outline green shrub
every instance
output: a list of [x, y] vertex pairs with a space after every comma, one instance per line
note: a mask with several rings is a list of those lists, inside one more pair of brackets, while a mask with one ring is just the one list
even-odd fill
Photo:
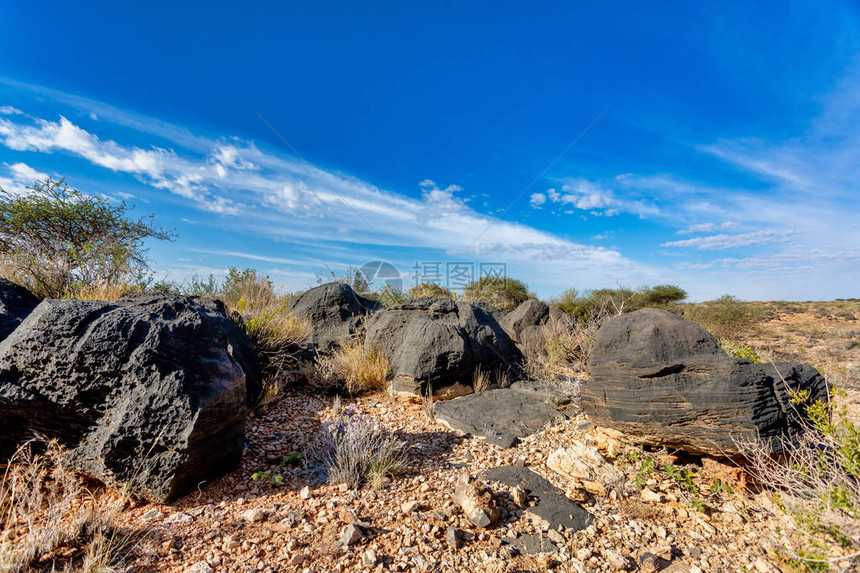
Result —
[[467, 301], [482, 301], [509, 312], [526, 300], [534, 297], [525, 283], [516, 279], [505, 277], [498, 277], [487, 276], [466, 285], [464, 292]]

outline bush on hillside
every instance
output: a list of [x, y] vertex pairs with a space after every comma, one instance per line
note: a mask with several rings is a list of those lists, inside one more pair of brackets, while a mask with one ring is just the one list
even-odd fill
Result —
[[464, 292], [467, 301], [482, 301], [506, 311], [510, 311], [529, 298], [533, 298], [534, 294], [529, 291], [526, 284], [516, 279], [505, 277], [486, 276], [467, 285]]
[[426, 297], [430, 296], [433, 297], [456, 298], [455, 294], [444, 286], [433, 283], [428, 283], [422, 282], [419, 284], [409, 289], [408, 293], [410, 297], [415, 298]]
[[175, 235], [153, 224], [153, 216], [131, 219], [125, 203], [114, 204], [105, 199], [85, 194], [68, 186], [63, 179], [56, 181], [49, 178], [30, 187], [26, 194], [13, 193], [0, 188], [0, 270], [8, 279], [23, 285], [41, 297], [60, 298], [71, 295], [79, 288], [141, 283], [149, 276], [144, 239], [172, 240]]
[[731, 295], [724, 295], [718, 299], [690, 306], [684, 310], [683, 314], [685, 318], [697, 324], [718, 338], [734, 338], [753, 329], [764, 317], [763, 311], [755, 305], [744, 302]]

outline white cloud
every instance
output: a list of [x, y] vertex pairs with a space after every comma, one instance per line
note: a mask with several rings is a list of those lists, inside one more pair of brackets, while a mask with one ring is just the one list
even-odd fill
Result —
[[769, 230], [731, 235], [727, 234], [721, 234], [695, 238], [677, 241], [662, 243], [661, 247], [683, 247], [688, 248], [692, 247], [702, 250], [715, 250], [754, 245], [786, 241], [790, 235], [794, 235], [797, 231], [775, 231]]
[[531, 197], [532, 208], [541, 208], [547, 201], [569, 208], [562, 211], [567, 214], [574, 214], [576, 210], [589, 212], [592, 216], [615, 216], [622, 212], [636, 213], [642, 217], [659, 214], [659, 210], [656, 206], [640, 199], [618, 198], [612, 190], [606, 188], [601, 184], [581, 178], [568, 178], [562, 180], [561, 193], [554, 188], [549, 189], [544, 193], [534, 193]]
[[713, 223], [694, 224], [679, 230], [675, 233], [680, 234], [707, 233], [712, 233], [721, 230], [733, 230], [739, 227], [738, 223], [731, 221], [727, 221], [719, 224]]
[[3, 163], [2, 166], [7, 172], [7, 176], [0, 176], [0, 187], [9, 193], [18, 194], [24, 194], [28, 192], [27, 188], [38, 181], [43, 181], [49, 177], [48, 175], [35, 169], [24, 163], [19, 162], [14, 164]]
[[9, 105], [0, 106], [0, 115], [22, 115], [23, 113], [22, 111], [14, 107]]
[[0, 141], [9, 148], [18, 151], [36, 151], [46, 153], [63, 152], [79, 156], [96, 165], [115, 171], [128, 173], [155, 187], [164, 189], [191, 200], [206, 210], [224, 214], [239, 214], [239, 205], [225, 197], [214, 194], [205, 184], [210, 166], [204, 163], [194, 163], [181, 158], [173, 151], [155, 147], [146, 150], [135, 147], [124, 147], [111, 140], [103, 140], [72, 123], [62, 115], [56, 123], [38, 118], [31, 126], [0, 118]]

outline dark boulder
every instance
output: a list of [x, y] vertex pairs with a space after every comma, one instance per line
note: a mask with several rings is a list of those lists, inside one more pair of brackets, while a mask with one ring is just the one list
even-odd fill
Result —
[[41, 301], [27, 289], [0, 277], [0, 341], [8, 337]]
[[391, 373], [394, 377], [392, 389], [394, 393], [424, 394], [428, 387], [435, 391], [456, 385], [471, 387], [475, 370], [479, 367], [486, 372], [505, 370], [516, 376], [522, 356], [513, 342], [490, 313], [479, 306], [468, 303], [460, 303], [448, 298], [423, 297], [378, 311], [368, 320], [365, 343], [382, 351], [389, 361]]
[[502, 318], [499, 323], [508, 335], [523, 349], [543, 351], [547, 337], [552, 335], [553, 329], [558, 328], [567, 328], [571, 326], [572, 319], [556, 305], [548, 305], [536, 299], [528, 299]]
[[7, 459], [19, 443], [35, 436], [58, 440], [67, 450], [68, 463], [75, 470], [150, 501], [163, 502], [174, 499], [207, 479], [234, 468], [243, 452], [246, 393], [246, 360], [251, 341], [227, 316], [222, 302], [197, 297], [140, 295], [113, 302], [65, 300], [46, 300], [0, 345], [0, 455]]
[[336, 347], [342, 342], [351, 338], [359, 332], [362, 319], [367, 314], [380, 308], [380, 303], [360, 296], [348, 285], [340, 282], [330, 282], [305, 291], [292, 299], [289, 306], [292, 313], [297, 317], [308, 321], [311, 325], [311, 342], [321, 350], [326, 351]]
[[[731, 358], [722, 349], [717, 339], [696, 325], [674, 314], [659, 309], [644, 309], [617, 317], [603, 325], [598, 332], [594, 349], [588, 361], [588, 370], [593, 379], [582, 386], [582, 407], [595, 424], [617, 429], [639, 443], [677, 448], [690, 452], [717, 455], [735, 455], [739, 453], [738, 442], [761, 438], [775, 454], [782, 450], [781, 439], [793, 437], [801, 430], [807, 406], [828, 395], [825, 380], [818, 371], [808, 365], [787, 363], [761, 364]], [[808, 390], [808, 399], [794, 405], [789, 397], [792, 392]]]

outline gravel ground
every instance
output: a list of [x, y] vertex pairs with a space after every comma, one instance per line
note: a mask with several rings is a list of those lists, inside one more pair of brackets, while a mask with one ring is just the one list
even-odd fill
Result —
[[[349, 403], [365, 415], [377, 417], [408, 445], [410, 462], [404, 473], [378, 489], [350, 490], [341, 485], [324, 483], [320, 470], [308, 462], [280, 468], [278, 462], [293, 453], [304, 451], [325, 420], [332, 419], [332, 401], [293, 391], [248, 420], [246, 454], [239, 469], [213, 482], [200, 484], [198, 490], [170, 506], [141, 505], [125, 515], [126, 524], [142, 532], [128, 571], [322, 572], [337, 571], [609, 571], [662, 569], [669, 571], [779, 571], [769, 550], [778, 543], [779, 530], [787, 525], [763, 495], [754, 498], [725, 492], [710, 498], [705, 513], [695, 510], [676, 483], [658, 472], [645, 477], [642, 489], [630, 481], [596, 495], [589, 494], [577, 481], [554, 472], [545, 465], [549, 454], [572, 439], [595, 445], [632, 479], [638, 468], [623, 452], [631, 450], [593, 427], [578, 414], [505, 450], [468, 436], [460, 436], [432, 420], [422, 403], [369, 395]], [[453, 484], [465, 472], [477, 477], [483, 470], [504, 465], [524, 465], [545, 477], [596, 516], [593, 523], [583, 531], [545, 531], [546, 526], [512, 503], [507, 487], [490, 483], [502, 510], [500, 522], [486, 530], [472, 524], [452, 499]], [[514, 549], [515, 539], [537, 534], [559, 546], [553, 554], [521, 555]], [[739, 475], [736, 468], [706, 459], [699, 473], [703, 481], [719, 475], [728, 484]], [[262, 471], [283, 476], [282, 484], [274, 485], [264, 477], [255, 481], [251, 476]], [[345, 546], [340, 539], [352, 523], [352, 545]], [[463, 538], [453, 547], [450, 527], [460, 530]], [[664, 453], [664, 459], [680, 464], [687, 461]]]

